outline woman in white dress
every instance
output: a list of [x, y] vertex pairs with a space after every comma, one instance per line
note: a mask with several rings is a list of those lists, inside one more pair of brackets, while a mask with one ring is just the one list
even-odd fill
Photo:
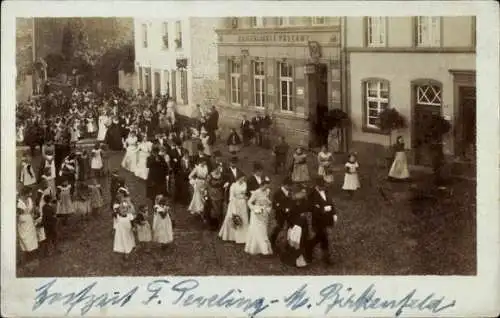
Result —
[[24, 133], [25, 129], [24, 124], [20, 124], [18, 128], [17, 129], [16, 138], [16, 142], [20, 144], [22, 144], [24, 141]]
[[206, 180], [208, 176], [208, 167], [206, 161], [202, 160], [191, 172], [189, 175], [190, 184], [191, 184], [193, 188], [193, 192], [192, 199], [189, 205], [188, 210], [192, 214], [199, 215], [201, 216], [204, 210], [205, 204], [206, 184]]
[[20, 179], [21, 184], [26, 187], [33, 188], [36, 186], [37, 180], [31, 161], [31, 158], [25, 156], [22, 160], [21, 164]]
[[103, 159], [102, 155], [102, 151], [100, 143], [99, 142], [94, 145], [94, 147], [91, 152], [91, 168], [93, 176], [93, 177], [98, 178], [102, 176], [102, 171], [104, 167]]
[[390, 180], [399, 181], [408, 180], [410, 176], [408, 168], [407, 159], [405, 151], [405, 146], [404, 141], [402, 136], [398, 136], [394, 145], [395, 157], [390, 169], [388, 176]]
[[242, 175], [238, 180], [231, 185], [229, 192], [229, 201], [225, 218], [219, 233], [220, 238], [225, 241], [233, 241], [239, 244], [245, 244], [246, 242], [249, 222], [248, 217], [247, 194], [247, 186], [245, 176]]
[[169, 98], [169, 99], [167, 102], [166, 109], [166, 113], [167, 117], [171, 119], [171, 124], [174, 125], [175, 125], [176, 119], [176, 115], [175, 104], [174, 100]]
[[110, 122], [110, 120], [108, 116], [106, 111], [104, 110], [98, 119], [98, 133], [97, 140], [100, 141], [104, 141], [106, 136], [107, 128], [109, 126]]
[[141, 138], [142, 138], [138, 146], [138, 158], [137, 165], [135, 173], [136, 176], [144, 180], [148, 179], [148, 174], [149, 170], [147, 167], [147, 159], [150, 155], [152, 148], [152, 144], [151, 142], [147, 140], [147, 136], [146, 134], [142, 134]]
[[251, 212], [250, 222], [244, 251], [252, 255], [262, 254], [265, 255], [269, 255], [273, 253], [270, 241], [268, 235], [268, 231], [269, 215], [271, 211], [272, 203], [269, 197], [270, 190], [268, 181], [263, 181], [258, 189], [252, 193], [250, 198], [248, 201], [248, 205]]
[[[41, 214], [37, 212], [35, 216], [35, 214], [33, 201], [31, 197], [31, 192], [29, 188], [23, 188], [23, 189], [17, 201], [17, 209], [21, 209], [23, 211], [23, 215], [22, 219], [29, 221], [29, 217], [27, 215], [31, 216], [31, 219], [35, 228], [35, 239], [37, 240], [37, 244], [45, 239], [45, 233], [42, 227], [36, 228], [35, 226], [41, 223]], [[28, 226], [30, 225], [25, 225]]]
[[114, 252], [122, 254], [124, 258], [127, 258], [128, 254], [130, 254], [134, 248], [136, 244], [135, 239], [133, 232], [132, 225], [132, 220], [134, 219], [134, 215], [130, 213], [127, 204], [119, 207], [119, 213], [115, 215], [114, 226], [115, 231], [114, 236], [113, 250]]
[[348, 161], [345, 165], [345, 172], [344, 181], [342, 189], [348, 192], [353, 195], [356, 190], [360, 188], [360, 183], [358, 175], [358, 171], [359, 165], [357, 158], [355, 154], [351, 153], [349, 156]]
[[211, 147], [209, 142], [210, 138], [206, 130], [202, 128], [200, 138], [203, 149], [203, 153], [207, 156], [211, 156], [212, 154]]
[[17, 210], [18, 214], [17, 223], [17, 232], [20, 248], [22, 252], [28, 253], [37, 250], [39, 246], [38, 241], [35, 225], [32, 214], [23, 209], [18, 207]]
[[123, 168], [129, 171], [134, 173], [137, 168], [138, 154], [138, 139], [135, 131], [131, 130], [127, 138], [124, 142], [124, 148], [127, 150], [121, 164]]
[[319, 152], [317, 157], [318, 163], [318, 176], [324, 177], [325, 175], [326, 170], [329, 169], [333, 160], [333, 157], [331, 152], [329, 152], [326, 146], [322, 146], [320, 152]]

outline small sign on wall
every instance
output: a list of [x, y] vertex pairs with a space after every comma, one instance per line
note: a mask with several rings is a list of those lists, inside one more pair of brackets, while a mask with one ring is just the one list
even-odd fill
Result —
[[296, 94], [299, 95], [304, 95], [304, 88], [302, 87], [297, 87]]

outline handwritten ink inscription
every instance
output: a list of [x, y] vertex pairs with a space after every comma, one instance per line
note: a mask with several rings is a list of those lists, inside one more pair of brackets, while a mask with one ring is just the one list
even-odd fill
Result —
[[107, 292], [101, 293], [97, 291], [98, 282], [93, 282], [76, 291], [62, 291], [62, 286], [57, 285], [56, 278], [35, 289], [35, 296], [32, 310], [36, 311], [43, 307], [62, 307], [66, 315], [74, 314], [79, 310], [79, 315], [84, 316], [94, 309], [100, 309], [118, 307], [126, 307], [136, 310], [142, 306], [150, 306], [169, 305], [192, 309], [215, 308], [227, 310], [236, 313], [244, 313], [250, 317], [255, 317], [265, 311], [277, 306], [280, 313], [299, 311], [319, 310], [321, 314], [326, 315], [333, 313], [337, 308], [356, 312], [381, 311], [399, 317], [407, 310], [431, 313], [440, 313], [455, 306], [457, 301], [433, 294], [420, 295], [417, 289], [412, 290], [402, 297], [397, 299], [387, 299], [378, 294], [376, 288], [373, 284], [360, 292], [355, 291], [350, 287], [346, 287], [341, 283], [333, 283], [324, 287], [318, 291], [313, 291], [306, 283], [281, 297], [270, 299], [263, 295], [255, 297], [246, 296], [243, 290], [234, 288], [220, 292], [202, 293], [199, 280], [193, 279], [185, 279], [177, 281], [172, 281], [165, 279], [152, 280], [144, 286], [134, 286], [128, 290]]

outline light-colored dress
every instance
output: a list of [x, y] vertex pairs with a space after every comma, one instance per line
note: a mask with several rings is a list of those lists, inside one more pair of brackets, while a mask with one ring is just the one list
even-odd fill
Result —
[[268, 237], [268, 231], [269, 215], [271, 211], [272, 202], [271, 202], [268, 191], [263, 191], [259, 189], [254, 191], [248, 201], [248, 205], [251, 213], [250, 222], [244, 251], [252, 255], [262, 254], [265, 255], [269, 255], [273, 253], [270, 241]]
[[30, 209], [30, 204], [32, 207], [32, 202], [30, 198], [27, 203], [27, 204], [21, 200], [18, 200], [17, 208], [23, 209], [23, 213], [18, 217], [18, 237], [20, 245], [22, 251], [27, 251], [27, 252], [35, 250], [38, 248], [38, 242], [43, 240], [39, 240], [38, 236], [38, 232], [35, 226], [35, 221], [33, 218], [32, 212]]
[[[249, 223], [248, 216], [248, 209], [246, 196], [247, 192], [247, 184], [236, 182], [231, 185], [229, 202], [226, 215], [219, 233], [220, 238], [225, 241], [233, 241], [239, 244], [244, 244], [246, 241]], [[237, 229], [233, 225], [233, 215], [238, 215], [241, 219], [242, 223]]]
[[409, 169], [408, 171], [407, 157], [404, 149], [400, 150], [400, 148], [395, 154], [395, 158], [392, 164], [388, 175], [392, 178], [402, 180], [408, 179], [410, 176]]
[[200, 137], [201, 143], [203, 147], [203, 153], [208, 156], [211, 156], [212, 153], [210, 143], [209, 145], [209, 141], [210, 137], [208, 135]]
[[297, 154], [299, 153], [294, 153], [293, 156], [293, 168], [291, 177], [293, 182], [308, 182], [310, 179], [309, 172], [307, 164], [307, 154], [305, 153]]
[[55, 182], [56, 176], [56, 171], [55, 162], [53, 156], [45, 156], [44, 167], [45, 168], [49, 168], [50, 172], [50, 176], [46, 176], [42, 175], [42, 178], [46, 180], [49, 186], [52, 190], [52, 194], [53, 196], [56, 192], [56, 186]]
[[137, 225], [137, 238], [139, 242], [150, 242], [152, 239], [152, 230], [150, 225], [145, 216], [144, 221]]
[[357, 170], [359, 166], [358, 162], [346, 162], [345, 166], [347, 170], [348, 168], [350, 173], [345, 173], [344, 181], [342, 189], [345, 190], [356, 190], [360, 188], [360, 184], [358, 175]]
[[104, 202], [103, 197], [101, 193], [101, 187], [99, 184], [93, 185], [94, 184], [90, 185], [89, 184], [90, 193], [91, 205], [92, 209], [98, 209], [104, 206]]
[[106, 115], [100, 115], [98, 121], [98, 133], [97, 140], [100, 141], [104, 141], [105, 139], [109, 123], [109, 117]]
[[329, 168], [331, 165], [333, 158], [331, 153], [329, 152], [319, 152], [318, 155], [318, 175], [320, 176], [324, 176], [325, 174], [325, 170]]
[[27, 163], [22, 163], [21, 169], [20, 180], [21, 184], [25, 186], [32, 186], [36, 184], [37, 182], [36, 176], [32, 165]]
[[[155, 206], [154, 210], [153, 225], [153, 241], [163, 244], [167, 244], [173, 242], [173, 231], [172, 222], [170, 216], [170, 207], [165, 207]], [[164, 218], [160, 215], [160, 212], [167, 212]]]
[[90, 117], [87, 117], [87, 126], [86, 124], [87, 128], [87, 132], [90, 133], [94, 133], [96, 129], [94, 122], [94, 118]]
[[137, 168], [138, 153], [137, 138], [138, 137], [133, 136], [129, 136], [126, 140], [125, 142], [126, 152], [121, 164], [123, 168], [131, 172], [135, 172]]
[[102, 151], [101, 149], [92, 149], [91, 167], [91, 169], [99, 170], [103, 168]]
[[197, 165], [191, 172], [189, 176], [190, 183], [193, 187], [193, 192], [192, 199], [189, 205], [188, 210], [193, 214], [200, 214], [203, 212], [205, 203], [205, 197], [204, 199], [206, 188], [206, 181], [208, 174], [208, 167], [206, 166]]
[[58, 186], [59, 192], [60, 190], [59, 197], [60, 195], [59, 200], [57, 206], [57, 214], [65, 215], [72, 214], [75, 212], [75, 208], [71, 197], [71, 185], [68, 184], [67, 186]]
[[23, 143], [24, 141], [24, 130], [25, 130], [24, 126], [20, 126], [19, 128], [18, 126], [16, 137], [16, 141], [19, 143]]
[[148, 179], [148, 174], [149, 170], [147, 167], [147, 159], [150, 155], [150, 154], [152, 147], [152, 143], [148, 141], [146, 142], [141, 142], [138, 147], [139, 148], [138, 153], [138, 158], [137, 165], [135, 173], [136, 176], [144, 180]]
[[135, 239], [133, 234], [131, 221], [135, 218], [131, 213], [124, 215], [118, 214], [115, 218], [114, 229], [115, 229], [113, 249], [114, 252], [128, 254], [132, 251], [135, 246]]

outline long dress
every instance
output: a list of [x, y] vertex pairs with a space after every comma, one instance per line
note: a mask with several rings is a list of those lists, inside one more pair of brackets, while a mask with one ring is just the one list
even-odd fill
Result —
[[[34, 226], [41, 223], [42, 218], [41, 217], [41, 213], [36, 219], [33, 215], [33, 201], [29, 198], [25, 201], [18, 199], [17, 204], [17, 208], [18, 208], [23, 210], [23, 214], [31, 215], [31, 217], [34, 223]], [[45, 232], [42, 226], [38, 228], [35, 228], [35, 235], [38, 242], [45, 240]]]
[[132, 225], [131, 221], [135, 218], [131, 213], [125, 215], [117, 214], [115, 217], [114, 229], [115, 229], [113, 249], [114, 252], [128, 254], [132, 251], [135, 246], [135, 240], [134, 235], [132, 229]]
[[137, 145], [137, 137], [133, 136], [130, 136], [126, 139], [125, 144], [126, 148], [126, 152], [121, 164], [123, 168], [131, 172], [135, 172], [137, 167], [138, 146]]
[[91, 168], [91, 169], [96, 170], [100, 170], [103, 168], [102, 151], [101, 149], [92, 149]]
[[189, 176], [190, 182], [193, 187], [193, 193], [191, 201], [189, 205], [188, 210], [193, 214], [200, 214], [204, 211], [205, 201], [206, 181], [208, 174], [208, 167], [206, 166], [197, 165], [191, 172]]
[[154, 210], [153, 225], [153, 241], [158, 243], [165, 244], [171, 243], [173, 240], [173, 230], [172, 223], [170, 215], [170, 207], [165, 207], [155, 206]]
[[[246, 197], [247, 189], [246, 183], [235, 182], [231, 185], [229, 202], [225, 218], [219, 233], [220, 238], [225, 241], [233, 241], [239, 244], [243, 244], [246, 243], [248, 228], [248, 209]], [[238, 215], [241, 220], [241, 225], [236, 228], [233, 223], [233, 215]]]
[[332, 154], [329, 152], [319, 152], [318, 155], [318, 175], [320, 176], [324, 176], [327, 168], [328, 169], [331, 165], [332, 159]]
[[206, 136], [203, 136], [199, 139], [201, 139], [201, 143], [203, 147], [203, 151], [205, 155], [210, 156], [212, 155], [211, 147], [209, 142], [210, 138], [207, 134]]
[[408, 168], [407, 159], [406, 152], [405, 154], [404, 144], [397, 144], [395, 147], [396, 152], [395, 157], [390, 169], [388, 176], [393, 179], [404, 180], [409, 178], [410, 176]]
[[147, 141], [143, 142], [141, 142], [138, 147], [138, 156], [137, 165], [135, 173], [136, 176], [144, 180], [148, 179], [148, 174], [149, 170], [147, 167], [147, 159], [150, 155], [150, 154], [152, 147], [152, 143]]
[[71, 185], [66, 185], [68, 186], [58, 186], [59, 192], [60, 190], [59, 196], [59, 200], [57, 206], [57, 214], [61, 215], [65, 215], [72, 214], [75, 212], [75, 208], [71, 197]]
[[259, 190], [254, 191], [248, 201], [248, 205], [252, 215], [250, 219], [250, 223], [248, 228], [248, 232], [244, 251], [252, 255], [261, 254], [268, 255], [273, 253], [270, 241], [268, 235], [268, 229], [269, 215], [271, 211], [272, 203], [267, 192], [257, 189]]
[[103, 207], [104, 206], [104, 202], [103, 197], [101, 191], [101, 185], [97, 184], [92, 184], [90, 185], [89, 186], [90, 194], [91, 208], [94, 209], [99, 209]]
[[357, 162], [351, 163], [353, 162], [347, 162], [345, 165], [346, 169], [350, 172], [349, 173], [345, 173], [344, 181], [342, 189], [345, 190], [356, 190], [360, 188], [360, 184], [358, 175], [357, 170], [359, 168], [359, 164]]
[[20, 181], [23, 186], [34, 186], [37, 182], [36, 176], [33, 168], [32, 165], [27, 163], [23, 163], [21, 168]]
[[108, 127], [109, 123], [109, 117], [106, 115], [100, 115], [98, 121], [98, 131], [97, 140], [102, 141], [104, 141], [105, 140]]
[[21, 250], [22, 251], [28, 252], [36, 250], [38, 247], [38, 241], [37, 234], [33, 217], [30, 212], [24, 212], [18, 216], [17, 229], [18, 233], [18, 237]]
[[308, 168], [307, 163], [307, 154], [305, 153], [297, 154], [299, 153], [294, 153], [293, 156], [293, 168], [291, 178], [293, 182], [307, 182], [310, 180]]

